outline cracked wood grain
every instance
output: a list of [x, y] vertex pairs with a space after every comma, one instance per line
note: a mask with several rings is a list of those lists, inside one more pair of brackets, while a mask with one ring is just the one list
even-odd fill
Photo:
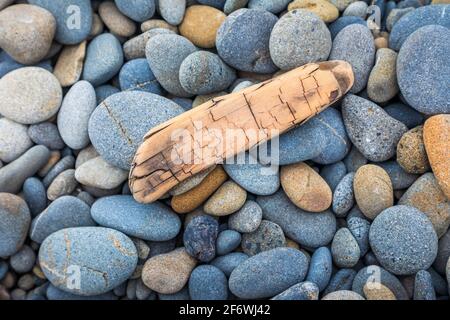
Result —
[[[277, 77], [249, 87], [241, 91], [213, 99], [152, 129], [144, 136], [142, 145], [138, 148], [131, 167], [129, 178], [130, 188], [137, 202], [148, 203], [157, 200], [176, 185], [190, 177], [241, 152], [245, 151], [301, 124], [313, 117], [338, 100], [349, 91], [353, 84], [354, 78], [351, 66], [342, 60], [308, 64], [283, 74]], [[174, 133], [178, 130], [185, 130], [193, 140], [188, 142], [174, 138]], [[231, 129], [236, 136], [226, 139], [224, 138]], [[184, 159], [193, 159], [189, 163]]]

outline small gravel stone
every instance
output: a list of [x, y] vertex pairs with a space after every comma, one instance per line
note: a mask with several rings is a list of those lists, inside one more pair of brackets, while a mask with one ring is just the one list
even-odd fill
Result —
[[369, 249], [369, 236], [370, 222], [363, 217], [351, 216], [353, 217], [347, 218], [347, 227], [350, 231], [354, 238], [358, 244], [360, 251], [360, 255], [361, 257], [365, 256]]
[[57, 176], [61, 173], [66, 170], [71, 169], [74, 167], [75, 161], [74, 157], [69, 155], [65, 157], [56, 163], [48, 172], [42, 180], [43, 185], [47, 188]]
[[145, 51], [146, 45], [149, 39], [154, 36], [160, 34], [175, 34], [175, 32], [169, 29], [163, 28], [155, 28], [144, 32], [136, 37], [132, 38], [124, 43], [123, 46], [124, 55], [126, 60], [131, 60], [141, 58], [145, 58]]
[[334, 263], [341, 268], [349, 268], [354, 267], [359, 260], [360, 256], [360, 251], [359, 246], [356, 240], [353, 236], [349, 229], [345, 228], [340, 228], [336, 233], [333, 239], [331, 247], [331, 251], [333, 258]]

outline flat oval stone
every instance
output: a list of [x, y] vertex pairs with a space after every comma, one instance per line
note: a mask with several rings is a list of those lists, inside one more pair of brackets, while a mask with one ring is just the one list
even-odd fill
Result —
[[198, 262], [186, 252], [185, 248], [181, 247], [171, 252], [155, 256], [147, 260], [142, 271], [142, 279], [145, 285], [156, 292], [164, 294], [173, 294], [179, 292], [185, 285], [188, 281], [191, 273]]
[[376, 53], [375, 65], [370, 73], [367, 84], [367, 93], [369, 98], [373, 101], [379, 103], [387, 102], [397, 94], [399, 89], [397, 82], [396, 66], [397, 54], [396, 52], [388, 48], [380, 48]]
[[425, 214], [413, 207], [400, 205], [389, 208], [383, 211], [373, 222], [370, 229], [369, 237], [370, 245], [378, 260], [387, 270], [395, 274], [402, 275], [408, 275], [413, 274], [422, 269], [427, 270], [436, 258], [438, 247], [438, 239], [432, 224]]
[[95, 221], [91, 219], [90, 207], [80, 199], [72, 196], [62, 196], [54, 201], [41, 213], [33, 220], [30, 230], [30, 238], [37, 243], [42, 243], [48, 236], [57, 231], [62, 229], [76, 227], [81, 227], [96, 226]]
[[33, 145], [33, 143], [27, 133], [27, 126], [22, 124], [17, 123], [7, 118], [0, 118], [0, 160], [6, 162], [10, 162], [16, 159], [20, 156]]
[[358, 96], [349, 94], [343, 99], [342, 106], [342, 112], [345, 125], [350, 139], [362, 154], [368, 159], [375, 162], [380, 162], [390, 159], [395, 153], [397, 145], [402, 136], [408, 129], [404, 124], [391, 117], [380, 107], [374, 103]]
[[221, 270], [214, 266], [210, 265], [202, 265], [195, 268], [190, 275], [188, 287], [189, 287], [189, 293], [192, 300], [227, 300], [228, 296], [228, 284], [227, 279], [225, 275]]
[[115, 94], [109, 97], [98, 106], [92, 114], [90, 119], [88, 128], [89, 136], [95, 148], [104, 159], [109, 163], [125, 170], [129, 169], [134, 155], [142, 140], [142, 137], [153, 127], [182, 113], [184, 110], [179, 106], [168, 99], [151, 93], [136, 91], [129, 91]]
[[76, 180], [84, 185], [104, 189], [113, 189], [121, 185], [128, 177], [128, 171], [115, 167], [106, 162], [102, 157], [96, 157], [85, 162], [77, 168], [75, 172], [75, 176]]
[[250, 256], [279, 247], [286, 247], [286, 240], [283, 231], [279, 225], [270, 221], [266, 220], [262, 220], [258, 228], [253, 232], [249, 233], [245, 233], [242, 238], [242, 242], [241, 246], [243, 251]]
[[215, 266], [221, 270], [228, 277], [229, 277], [233, 270], [244, 261], [248, 259], [248, 255], [244, 253], [240, 252], [233, 252], [223, 256], [217, 257], [213, 260], [212, 260], [210, 264]]
[[[32, 248], [28, 245], [24, 245], [17, 253], [10, 257], [10, 265], [12, 269], [16, 272], [20, 274], [31, 272], [36, 262], [36, 255]], [[23, 275], [18, 281], [18, 285], [21, 289], [21, 280], [26, 279]]]
[[334, 191], [333, 196], [332, 207], [333, 211], [338, 217], [342, 217], [346, 215], [351, 208], [352, 208], [354, 204], [354, 200], [353, 183], [355, 173], [351, 172], [345, 176], [341, 180]]
[[[47, 278], [54, 286], [67, 292], [85, 296], [103, 294], [113, 289], [130, 277], [136, 267], [138, 258], [136, 249], [132, 241], [119, 231], [100, 227], [81, 227], [60, 230], [50, 235], [42, 244], [39, 251], [39, 259], [42, 270]], [[81, 279], [80, 287], [70, 285], [70, 277], [74, 272], [79, 272]]]
[[331, 35], [325, 24], [319, 16], [306, 10], [293, 10], [282, 16], [274, 26], [270, 36], [270, 55], [274, 63], [283, 70], [289, 70], [303, 65], [308, 63], [326, 60], [330, 53], [332, 45]]
[[2, 193], [0, 195], [0, 221], [3, 221], [0, 225], [0, 257], [6, 258], [18, 252], [22, 246], [26, 238], [31, 218], [28, 207], [24, 200], [17, 196], [9, 193]]
[[0, 112], [3, 116], [20, 123], [27, 124], [32, 124], [42, 122], [50, 118], [57, 113], [60, 107], [62, 99], [62, 88], [55, 76], [46, 70], [38, 67], [24, 67], [11, 72], [0, 79]]
[[278, 19], [275, 15], [267, 11], [259, 9], [247, 9], [243, 8], [235, 11], [228, 16], [217, 31], [216, 45], [219, 56], [229, 65], [239, 70], [244, 71], [260, 73], [271, 73], [276, 71], [277, 69], [270, 57], [269, 46], [269, 42], [271, 31]]
[[231, 274], [229, 280], [229, 287], [232, 293], [240, 298], [247, 299], [254, 299], [271, 297], [284, 291], [293, 285], [300, 282], [305, 278], [308, 266], [308, 260], [304, 254], [300, 251], [292, 248], [278, 248], [263, 252], [248, 259], [235, 268]]
[[187, 38], [195, 45], [204, 48], [214, 48], [216, 41], [216, 32], [227, 16], [221, 11], [209, 6], [192, 5], [187, 8], [182, 22], [179, 26], [179, 30], [181, 35]]
[[[154, 36], [160, 34], [176, 34], [175, 32], [169, 29], [160, 27], [160, 28], [151, 29], [127, 41], [123, 44], [123, 48], [124, 54], [126, 60], [131, 60], [141, 58], [145, 58], [145, 51], [146, 45], [149, 39]], [[153, 20], [148, 21], [154, 21]]]
[[436, 300], [436, 294], [430, 273], [424, 270], [421, 270], [416, 273], [415, 277], [414, 286], [414, 300]]
[[26, 179], [23, 185], [23, 192], [24, 198], [26, 202], [33, 217], [40, 213], [45, 209], [47, 205], [47, 201], [46, 190], [44, 186], [40, 180], [34, 176], [30, 178]]
[[289, 198], [295, 205], [304, 210], [311, 212], [320, 212], [324, 211], [330, 207], [332, 200], [332, 194], [331, 190], [327, 184], [317, 172], [304, 163], [300, 163], [282, 167], [280, 176], [283, 189]]
[[211, 196], [205, 204], [204, 209], [205, 213], [215, 216], [224, 216], [229, 215], [239, 210], [244, 204], [247, 198], [247, 192], [243, 189], [237, 184], [231, 181], [227, 181]]
[[183, 194], [194, 188], [200, 184], [216, 167], [217, 166], [213, 166], [196, 174], [183, 181], [176, 186], [172, 188], [169, 192], [170, 195], [175, 196]]
[[288, 9], [290, 11], [297, 9], [301, 9], [306, 10], [315, 14], [322, 20], [326, 23], [331, 23], [339, 17], [339, 12], [337, 8], [330, 2], [323, 0], [295, 0], [289, 4]]
[[295, 285], [274, 297], [270, 300], [318, 300], [319, 296], [319, 289], [316, 284], [311, 282], [306, 281]]
[[279, 189], [280, 183], [278, 166], [274, 165], [263, 165], [250, 153], [246, 151], [243, 163], [236, 161], [233, 163], [226, 163], [222, 166], [233, 181], [240, 185], [244, 189], [249, 192], [258, 195], [269, 195], [274, 193]]
[[45, 57], [50, 49], [56, 28], [56, 22], [54, 16], [48, 11], [37, 6], [25, 4], [17, 4], [1, 10], [0, 15], [0, 30], [4, 31], [0, 34], [0, 47], [8, 53], [12, 58], [20, 63], [28, 65], [37, 63]]
[[262, 210], [260, 206], [254, 201], [248, 200], [240, 210], [230, 216], [228, 220], [228, 227], [239, 232], [243, 233], [247, 233], [255, 231], [259, 226], [262, 220]]
[[[180, 66], [179, 75], [179, 80], [181, 85], [185, 91], [195, 95], [202, 94], [208, 94], [224, 90], [230, 86], [236, 78], [236, 75], [233, 69], [226, 65], [218, 55], [207, 51], [197, 51], [186, 57]], [[208, 73], [208, 77], [204, 76]]]
[[75, 169], [68, 169], [59, 174], [52, 182], [49, 186], [47, 190], [47, 198], [52, 201], [60, 197], [65, 195], [69, 195], [73, 193], [78, 184], [75, 178]]
[[323, 291], [327, 287], [332, 275], [332, 256], [330, 250], [326, 247], [321, 247], [315, 250], [311, 258], [310, 264], [306, 280], [313, 283], [317, 285], [319, 292]]
[[393, 26], [389, 39], [389, 47], [394, 50], [399, 51], [403, 44], [410, 35], [421, 27], [429, 25], [440, 25], [447, 28], [450, 28], [450, 13], [448, 10], [449, 6], [447, 3], [442, 5], [438, 5], [424, 6], [411, 11], [400, 18]]
[[93, 205], [91, 209], [92, 218], [100, 225], [118, 230], [130, 236], [152, 241], [166, 241], [175, 238], [181, 229], [181, 222], [177, 215], [164, 205], [158, 202], [147, 204], [141, 204], [135, 201], [132, 196], [122, 195], [99, 198]]
[[158, 34], [148, 40], [145, 51], [148, 63], [156, 78], [163, 88], [170, 93], [179, 97], [189, 97], [192, 95], [184, 90], [180, 83], [179, 74], [180, 67], [185, 58], [197, 50], [197, 48], [187, 39], [181, 36], [173, 34]]
[[61, 137], [58, 129], [56, 125], [51, 122], [41, 122], [43, 123], [35, 124], [29, 126], [28, 131], [28, 135], [34, 143], [39, 145], [43, 145], [52, 150], [59, 150], [64, 148], [65, 146], [64, 142]]
[[187, 225], [183, 235], [183, 242], [187, 253], [193, 257], [203, 262], [210, 262], [215, 256], [216, 252], [216, 241], [218, 234], [218, 228], [219, 228], [217, 220], [208, 215], [199, 215], [201, 216], [194, 217]]
[[81, 77], [86, 51], [87, 41], [84, 41], [79, 44], [69, 46], [65, 46], [62, 50], [55, 65], [54, 72], [55, 77], [60, 81], [61, 86], [66, 87], [71, 86], [77, 82]]
[[123, 54], [122, 47], [118, 39], [112, 33], [103, 33], [93, 39], [88, 45], [83, 72], [82, 79], [90, 82], [94, 86], [98, 86], [105, 83], [114, 77], [119, 71], [123, 63]]
[[156, 7], [155, 0], [135, 0], [131, 1], [127, 0], [115, 0], [115, 3], [118, 9], [125, 15], [137, 22], [142, 22], [149, 19], [154, 15]]
[[375, 59], [375, 49], [374, 40], [371, 32], [367, 27], [359, 24], [351, 24], [341, 30], [335, 37], [329, 58], [331, 60], [344, 60], [351, 64], [353, 69], [355, 80], [353, 87], [349, 91], [356, 94], [365, 88]]
[[49, 150], [44, 146], [39, 145], [31, 148], [21, 156], [7, 165], [0, 168], [0, 192], [7, 192], [16, 193], [20, 191], [25, 180], [35, 174], [40, 168], [46, 164], [50, 156]]
[[146, 59], [142, 58], [129, 61], [124, 64], [119, 74], [119, 80], [120, 86], [122, 91], [127, 91], [131, 90], [142, 91], [153, 93], [160, 95], [162, 95], [163, 91], [161, 87], [150, 68]]
[[216, 253], [221, 256], [229, 253], [235, 250], [241, 243], [241, 235], [239, 232], [232, 230], [225, 230], [220, 232], [217, 238], [216, 243]]
[[400, 140], [397, 146], [397, 161], [401, 167], [405, 170], [410, 173], [417, 174], [422, 174], [430, 170], [430, 166], [426, 152], [425, 147], [423, 140], [423, 126], [419, 126], [412, 129], [405, 133]]
[[450, 145], [450, 115], [443, 114], [431, 117], [425, 122], [423, 135], [426, 152], [433, 172], [442, 190], [448, 199], [450, 199], [450, 159], [449, 155]]
[[360, 209], [366, 217], [372, 220], [385, 209], [386, 209], [392, 206], [394, 201], [393, 196], [393, 190], [391, 181], [385, 170], [378, 166], [370, 164], [363, 166], [356, 172], [353, 183], [354, 192], [356, 201]]
[[95, 91], [92, 85], [86, 81], [79, 81], [72, 86], [65, 96], [58, 114], [57, 123], [60, 134], [66, 145], [73, 149], [77, 150], [86, 147], [89, 143], [88, 127], [89, 119], [97, 104]]
[[[403, 44], [398, 55], [397, 66], [397, 74], [399, 87], [403, 96], [410, 106], [422, 113], [429, 114], [450, 113], [450, 95], [447, 84], [450, 82], [450, 56], [447, 54], [450, 49], [450, 14], [447, 14], [447, 28], [442, 26], [434, 25], [426, 26], [419, 29], [410, 35]], [[450, 5], [447, 5], [448, 10]]]
[[92, 24], [92, 13], [91, 2], [88, 0], [63, 0], [58, 2], [51, 0], [29, 0], [28, 3], [39, 6], [51, 12], [56, 20], [56, 29], [55, 40], [62, 44], [71, 45], [79, 43], [87, 39], [91, 30]]
[[399, 200], [398, 204], [411, 206], [416, 208], [425, 214], [430, 220], [439, 238], [444, 235], [450, 225], [450, 204], [447, 198], [441, 189], [433, 173], [429, 172], [418, 178], [408, 189]]
[[353, 236], [349, 229], [345, 228], [340, 228], [336, 233], [333, 239], [331, 247], [331, 251], [333, 258], [334, 263], [341, 268], [350, 268], [354, 267], [359, 260], [360, 256], [360, 251], [359, 246], [356, 240]]
[[108, 28], [110, 32], [120, 37], [129, 37], [133, 35], [136, 31], [136, 24], [119, 10], [114, 2], [110, 1], [104, 1], [100, 3], [98, 8], [98, 12], [101, 18], [104, 23]]
[[332, 240], [336, 230], [336, 218], [329, 210], [321, 213], [312, 213], [301, 210], [292, 203], [282, 190], [281, 190], [271, 196], [257, 197], [256, 200], [263, 210], [263, 217], [279, 225], [283, 230], [286, 236], [303, 246], [310, 248], [316, 248], [328, 245]]

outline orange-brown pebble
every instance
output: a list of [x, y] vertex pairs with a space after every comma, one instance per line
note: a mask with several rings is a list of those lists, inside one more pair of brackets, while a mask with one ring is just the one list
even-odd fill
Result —
[[319, 174], [303, 162], [282, 167], [280, 174], [281, 184], [286, 194], [295, 205], [304, 210], [311, 212], [322, 212], [330, 207], [332, 200], [332, 192], [330, 188], [323, 178]]
[[202, 5], [193, 5], [188, 7], [185, 13], [183, 21], [179, 26], [180, 34], [187, 38], [194, 44], [203, 48], [211, 48], [215, 47], [216, 35], [218, 29], [227, 16], [221, 11], [213, 7]]
[[432, 116], [425, 122], [423, 135], [425, 147], [432, 170], [442, 190], [448, 199], [450, 199], [450, 114], [442, 114], [440, 115]]
[[363, 289], [364, 294], [367, 300], [396, 300], [395, 296], [389, 288], [380, 283], [367, 282], [364, 286]]
[[423, 138], [423, 126], [419, 126], [412, 129], [405, 133], [400, 140], [397, 146], [397, 161], [402, 168], [406, 171], [410, 173], [417, 174], [421, 174], [429, 171], [430, 167], [424, 145]]
[[188, 213], [199, 207], [201, 205], [227, 180], [227, 175], [222, 166], [217, 166], [201, 183], [192, 189], [183, 194], [172, 197], [171, 204], [173, 210], [178, 213]]
[[374, 40], [374, 41], [376, 49], [384, 48], [388, 48], [388, 40], [386, 38], [382, 37], [379, 37]]

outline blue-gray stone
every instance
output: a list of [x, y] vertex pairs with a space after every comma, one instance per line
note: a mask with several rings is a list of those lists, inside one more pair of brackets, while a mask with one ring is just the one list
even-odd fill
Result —
[[18, 158], [6, 165], [0, 168], [0, 192], [18, 193], [22, 188], [23, 184], [26, 179], [32, 176], [42, 167], [46, 164], [50, 156], [50, 152], [46, 146], [38, 145], [31, 148]]
[[156, 7], [155, 4], [155, 0], [115, 0], [115, 3], [118, 9], [125, 15], [137, 22], [142, 22], [149, 19], [154, 15]]
[[267, 11], [259, 9], [250, 9], [242, 8], [230, 14], [217, 31], [216, 46], [219, 56], [228, 64], [238, 70], [259, 73], [270, 73], [275, 72], [277, 68], [270, 57], [269, 46], [269, 42], [271, 31], [278, 19], [275, 15]]
[[36, 255], [32, 248], [26, 245], [24, 245], [20, 250], [10, 257], [10, 265], [12, 269], [16, 272], [20, 274], [26, 273], [31, 271], [35, 265], [36, 259]]
[[104, 33], [94, 38], [89, 44], [87, 48], [83, 72], [82, 76], [83, 80], [89, 81], [93, 86], [97, 86], [106, 83], [116, 75], [122, 66], [124, 59], [122, 47], [118, 39], [113, 35], [109, 33]]
[[61, 173], [69, 169], [73, 169], [75, 165], [75, 158], [71, 155], [69, 155], [64, 157], [53, 166], [42, 180], [43, 185], [47, 188], [48, 188], [54, 179]]
[[332, 203], [332, 207], [333, 211], [337, 217], [345, 217], [348, 212], [354, 205], [355, 199], [354, 200], [353, 183], [355, 173], [351, 172], [346, 175], [339, 183], [335, 189], [333, 195]]
[[344, 60], [351, 64], [354, 74], [354, 85], [349, 91], [353, 93], [357, 93], [361, 91], [365, 88], [375, 60], [375, 54], [376, 50], [372, 33], [367, 26], [365, 26], [358, 24], [351, 24], [340, 31], [335, 37], [329, 59], [332, 60]]
[[351, 141], [366, 158], [372, 161], [377, 162], [388, 160], [395, 154], [397, 145], [402, 136], [408, 129], [404, 124], [391, 117], [380, 107], [376, 104], [370, 101], [355, 95], [349, 94], [343, 99], [342, 106], [342, 113], [346, 129]]
[[439, 239], [438, 248], [438, 253], [433, 265], [436, 271], [443, 275], [445, 275], [446, 271], [446, 264], [450, 257], [450, 229]]
[[185, 13], [186, 5], [186, 0], [168, 0], [160, 1], [158, 0], [157, 7], [160, 14], [162, 18], [170, 24], [175, 26], [181, 23], [183, 19]]
[[[331, 164], [342, 160], [346, 155], [350, 149], [351, 145], [346, 133], [345, 127], [340, 112], [333, 108], [328, 108], [304, 124], [280, 136], [279, 141], [279, 164], [284, 165], [291, 164], [311, 159], [315, 162], [321, 164]], [[268, 145], [268, 151], [271, 151], [271, 142]]]
[[397, 5], [397, 7], [401, 9], [410, 7], [417, 8], [421, 7], [423, 4], [421, 1], [417, 0], [401, 0]]
[[324, 21], [317, 15], [307, 10], [291, 10], [280, 18], [273, 28], [270, 37], [269, 45], [271, 57], [276, 66], [283, 70], [290, 70], [308, 63], [327, 60], [331, 50], [332, 45], [332, 41], [330, 33]]
[[436, 294], [430, 273], [424, 270], [421, 270], [416, 273], [415, 277], [414, 286], [414, 300], [436, 300]]
[[347, 173], [347, 169], [345, 165], [342, 161], [340, 161], [333, 164], [331, 164], [323, 166], [320, 172], [321, 177], [325, 180], [331, 189], [333, 192], [337, 186], [342, 179]]
[[446, 296], [448, 293], [448, 288], [446, 279], [440, 275], [437, 271], [432, 268], [430, 268], [426, 271], [430, 274], [433, 287], [436, 293], [436, 295], [441, 296]]
[[9, 267], [7, 263], [5, 262], [7, 261], [0, 260], [0, 281], [4, 278], [8, 271]]
[[326, 289], [324, 290], [323, 295], [324, 296], [332, 292], [344, 290], [351, 290], [352, 286], [352, 284], [357, 273], [355, 270], [351, 269], [347, 269], [343, 268], [344, 269], [339, 269], [332, 277]]
[[95, 221], [91, 219], [90, 207], [80, 199], [72, 196], [62, 196], [54, 201], [41, 213], [33, 220], [30, 230], [30, 238], [37, 243], [41, 243], [51, 234], [61, 229], [73, 227], [96, 226]]
[[333, 22], [329, 25], [329, 29], [331, 34], [332, 39], [334, 39], [339, 32], [346, 27], [352, 24], [358, 24], [362, 25], [367, 26], [367, 22], [363, 19], [361, 17], [351, 16], [342, 16]]
[[245, 233], [242, 237], [242, 242], [241, 246], [244, 253], [248, 254], [250, 256], [255, 255], [261, 252], [270, 250], [279, 247], [286, 247], [286, 240], [283, 231], [279, 225], [273, 222], [266, 220], [262, 220], [258, 228], [253, 232], [249, 233]]
[[230, 163], [230, 161], [225, 162], [223, 166], [224, 169], [231, 178], [234, 181], [247, 191], [257, 195], [269, 195], [274, 193], [278, 190], [280, 185], [279, 170], [278, 166], [274, 165], [264, 165], [259, 162], [253, 154], [253, 153], [246, 152], [241, 162], [239, 156], [235, 159], [234, 163]]
[[217, 220], [208, 215], [201, 215], [193, 218], [187, 225], [183, 237], [183, 242], [188, 254], [203, 262], [209, 262], [216, 256], [216, 241], [218, 234], [218, 228], [219, 228]]
[[306, 281], [297, 284], [293, 286], [281, 293], [272, 298], [271, 300], [318, 300], [319, 294], [319, 288], [315, 283]]
[[359, 246], [356, 240], [348, 228], [340, 228], [336, 233], [332, 241], [331, 250], [333, 261], [338, 267], [343, 268], [350, 268], [355, 266], [359, 260], [360, 256], [361, 256]]
[[28, 129], [28, 135], [32, 141], [36, 144], [43, 145], [52, 150], [57, 150], [61, 149], [65, 147], [64, 141], [63, 141], [56, 125], [50, 122], [42, 122], [42, 123], [30, 125]]
[[[39, 251], [39, 259], [42, 270], [49, 281], [58, 288], [67, 292], [84, 296], [98, 295], [108, 292], [129, 278], [135, 270], [138, 259], [136, 248], [131, 240], [121, 232], [111, 229], [100, 227], [80, 227], [60, 230], [50, 235], [42, 244]], [[80, 285], [72, 285], [75, 279], [71, 278], [75, 272], [79, 275]]]
[[263, 217], [279, 225], [283, 230], [286, 236], [303, 246], [310, 248], [316, 248], [328, 245], [331, 241], [336, 231], [336, 219], [331, 211], [325, 211], [319, 214], [307, 212], [300, 209], [293, 204], [282, 190], [270, 196], [263, 196], [257, 197], [257, 202], [263, 210]]
[[[13, 59], [4, 51], [0, 51], [0, 78], [1, 78], [8, 73], [15, 70], [26, 66], [18, 62], [17, 62]], [[53, 72], [53, 68], [51, 64], [51, 60], [46, 60], [36, 65], [36, 67], [40, 67], [50, 72]]]
[[423, 26], [432, 25], [440, 25], [450, 29], [450, 4], [443, 4], [441, 5], [433, 5], [420, 7], [412, 11], [401, 17], [393, 27], [389, 37], [389, 48], [399, 51], [406, 39], [414, 32]]
[[416, 127], [424, 122], [424, 116], [420, 113], [414, 109], [402, 103], [394, 103], [385, 107], [384, 109], [390, 116], [403, 123], [410, 129]]
[[184, 110], [179, 106], [170, 100], [160, 96], [150, 93], [138, 91], [128, 91], [119, 93], [109, 97], [100, 104], [91, 115], [88, 128], [90, 138], [93, 145], [99, 154], [108, 162], [125, 170], [129, 169], [135, 153], [142, 141], [142, 137], [153, 127], [182, 113]]
[[[399, 87], [402, 94], [410, 106], [420, 112], [427, 114], [433, 114], [450, 113], [450, 92], [449, 88], [450, 78], [450, 42], [450, 13], [447, 16], [448, 24], [447, 28], [442, 26], [434, 25], [424, 26], [413, 33], [406, 39], [401, 48], [397, 60], [397, 75]], [[446, 8], [450, 11], [450, 4]]]
[[248, 3], [248, 8], [253, 9], [260, 9], [264, 10], [277, 14], [287, 9], [288, 4], [292, 1], [290, 0], [250, 0]]
[[221, 270], [214, 266], [210, 265], [200, 265], [193, 270], [190, 276], [188, 284], [190, 296], [192, 300], [227, 300], [228, 296], [228, 286], [227, 279], [225, 275]]
[[332, 274], [332, 258], [330, 250], [326, 247], [321, 247], [315, 250], [311, 258], [309, 269], [306, 279], [308, 281], [316, 284], [320, 292], [324, 290], [328, 285], [330, 281]]
[[240, 245], [241, 241], [241, 236], [239, 232], [232, 230], [225, 230], [221, 232], [220, 232], [217, 238], [216, 245], [216, 253], [220, 256], [225, 255], [231, 252], [237, 248]]
[[405, 289], [397, 277], [396, 277], [381, 267], [374, 265], [370, 265], [358, 271], [358, 272], [354, 278], [352, 285], [351, 290], [361, 295], [364, 295], [363, 288], [367, 282], [372, 283], [380, 283], [390, 289], [395, 296], [397, 300], [408, 300], [408, 295]]
[[368, 161], [360, 151], [354, 146], [353, 145], [350, 151], [347, 156], [343, 160], [347, 170], [347, 172], [355, 172], [362, 166], [368, 163]]
[[174, 95], [180, 97], [189, 97], [193, 95], [189, 93], [180, 85], [179, 73], [180, 67], [185, 58], [197, 50], [197, 49], [188, 39], [176, 34], [157, 34], [148, 40], [145, 51], [147, 60], [150, 67], [159, 83], [165, 90]]
[[225, 3], [223, 8], [223, 12], [227, 15], [239, 9], [246, 7], [247, 4], [249, 0], [225, 0]]
[[92, 15], [91, 0], [60, 0], [56, 1], [52, 0], [28, 0], [29, 3], [44, 8], [52, 13], [56, 20], [57, 27], [56, 29], [55, 40], [61, 44], [70, 45], [79, 43], [88, 38], [92, 25]]
[[23, 192], [24, 198], [26, 202], [33, 217], [39, 214], [46, 208], [47, 204], [47, 196], [45, 188], [40, 179], [32, 177], [25, 180], [23, 187]]
[[132, 196], [124, 195], [117, 195], [99, 199], [94, 203], [91, 209], [91, 213], [92, 217], [99, 225], [120, 231], [130, 236], [145, 240], [156, 241], [166, 241], [175, 238], [179, 232], [181, 227], [181, 223], [180, 218], [165, 205], [158, 202], [147, 204], [142, 204], [135, 201]]
[[148, 64], [147, 60], [143, 58], [131, 60], [124, 64], [119, 74], [119, 80], [120, 86], [122, 91], [127, 91], [131, 90], [144, 91], [160, 95], [164, 94], [162, 88], [156, 79]]
[[369, 241], [372, 249], [378, 260], [384, 268], [393, 273], [399, 275], [408, 275], [413, 274], [422, 269], [426, 270], [431, 266], [437, 255], [438, 247], [438, 238], [431, 222], [426, 215], [414, 207], [399, 205], [384, 210], [378, 215], [372, 223], [369, 234]]
[[389, 31], [391, 31], [393, 27], [398, 21], [400, 18], [414, 10], [415, 8], [410, 7], [402, 9], [396, 8], [390, 11], [390, 12], [386, 18], [386, 29]]
[[390, 178], [394, 190], [398, 190], [405, 189], [411, 186], [417, 179], [420, 175], [412, 174], [407, 172], [399, 165], [397, 161], [388, 161], [382, 162], [377, 164], [381, 167], [386, 171]]
[[262, 210], [260, 206], [256, 202], [252, 200], [248, 200], [241, 209], [237, 212], [229, 216], [228, 223], [228, 227], [241, 233], [246, 233], [255, 231], [259, 226], [262, 220]]
[[6, 258], [18, 252], [22, 246], [26, 238], [31, 218], [28, 207], [24, 200], [17, 196], [9, 193], [0, 193], [0, 257]]
[[364, 218], [356, 216], [351, 216], [353, 217], [347, 218], [347, 227], [350, 231], [358, 244], [360, 251], [360, 256], [363, 257], [368, 252], [369, 248], [369, 238], [370, 222]]
[[290, 287], [304, 280], [308, 267], [308, 259], [303, 252], [292, 248], [277, 248], [260, 253], [248, 259], [235, 268], [231, 274], [229, 280], [229, 287], [232, 293], [240, 298], [247, 299], [255, 299], [271, 297], [276, 295], [284, 291]]
[[111, 85], [106, 84], [108, 85], [103, 85], [95, 88], [95, 91], [97, 99], [97, 105], [101, 104], [105, 99], [112, 95], [120, 92], [121, 90]]
[[91, 296], [82, 296], [70, 293], [62, 290], [50, 284], [47, 289], [46, 294], [47, 299], [50, 300], [65, 301], [65, 300], [69, 301], [74, 300], [117, 300], [118, 298], [110, 291], [102, 294]]
[[241, 252], [233, 252], [226, 255], [218, 257], [213, 260], [212, 260], [210, 264], [215, 266], [224, 272], [224, 274], [228, 277], [229, 277], [234, 269], [250, 257], [246, 254]]
[[171, 240], [159, 242], [148, 242], [148, 244], [150, 248], [150, 253], [149, 257], [152, 257], [157, 255], [162, 254], [168, 253], [174, 250], [175, 250], [176, 244], [176, 239]]
[[[180, 66], [179, 75], [179, 81], [184, 90], [191, 94], [198, 95], [204, 95], [225, 90], [231, 85], [236, 78], [235, 71], [223, 62], [219, 56], [209, 51], [197, 51], [187, 56]], [[206, 73], [208, 76], [204, 77]]]
[[198, 3], [205, 5], [211, 6], [216, 8], [222, 10], [226, 1], [227, 0], [197, 0]]
[[171, 99], [173, 100], [172, 101], [176, 103], [180, 106], [186, 111], [192, 109], [193, 100], [186, 98], [175, 97]]

